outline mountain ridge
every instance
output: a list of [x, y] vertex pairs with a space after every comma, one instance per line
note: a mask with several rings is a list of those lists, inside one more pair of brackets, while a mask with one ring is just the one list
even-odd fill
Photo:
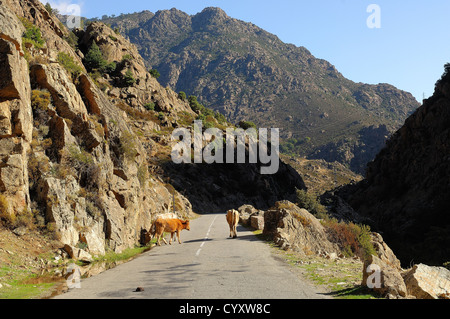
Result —
[[[374, 85], [354, 82], [346, 78], [328, 61], [314, 57], [307, 48], [284, 43], [276, 36], [251, 23], [229, 17], [221, 8], [208, 7], [193, 16], [174, 8], [158, 12], [140, 24], [129, 24], [127, 15], [101, 20], [117, 29], [135, 44], [149, 67], [157, 69], [161, 73], [160, 82], [165, 86], [197, 96], [202, 103], [225, 114], [232, 121], [250, 120], [262, 127], [281, 127], [283, 143], [308, 137], [308, 143], [295, 144], [291, 151], [298, 155], [326, 160], [330, 162], [339, 161], [362, 175], [366, 163], [373, 159], [384, 144], [387, 137], [402, 125], [404, 120], [420, 105], [412, 95], [389, 84]], [[386, 134], [379, 139], [375, 149], [364, 143], [364, 133], [368, 127], [378, 128], [386, 125]], [[346, 144], [346, 149], [337, 154], [331, 149], [339, 149], [338, 144]]]

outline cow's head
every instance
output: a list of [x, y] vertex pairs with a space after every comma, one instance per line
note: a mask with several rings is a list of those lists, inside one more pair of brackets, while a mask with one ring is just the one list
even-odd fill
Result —
[[182, 222], [184, 229], [188, 230], [189, 232], [190, 230], [190, 221], [188, 220], [183, 222]]

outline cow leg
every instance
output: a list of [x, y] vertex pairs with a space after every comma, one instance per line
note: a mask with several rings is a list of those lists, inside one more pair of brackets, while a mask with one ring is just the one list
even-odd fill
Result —
[[172, 245], [173, 237], [174, 237], [174, 233], [172, 231], [171, 236], [171, 238], [169, 242], [170, 245]]
[[176, 233], [177, 235], [179, 244], [182, 244], [180, 236], [180, 231], [177, 231]]
[[237, 235], [236, 226], [233, 227], [233, 231], [234, 235], [233, 238], [237, 238], [238, 236]]
[[161, 238], [161, 236], [159, 235], [156, 236], [157, 240], [157, 245], [160, 246], [161, 246], [160, 240]]

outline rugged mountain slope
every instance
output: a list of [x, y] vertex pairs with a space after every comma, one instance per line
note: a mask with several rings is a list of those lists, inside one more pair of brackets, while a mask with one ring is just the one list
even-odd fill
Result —
[[[193, 212], [191, 201], [176, 190], [176, 181], [181, 182], [198, 193], [186, 192], [195, 203], [204, 198], [210, 202], [196, 209], [207, 213], [207, 208], [222, 209], [233, 203], [235, 181], [248, 185], [258, 180], [258, 165], [245, 166], [245, 174], [241, 174], [243, 167], [231, 165], [219, 177], [228, 182], [227, 193], [217, 191], [204, 180], [187, 181], [189, 168], [174, 165], [169, 168], [172, 145], [171, 134], [176, 127], [191, 125], [198, 116], [191, 108], [188, 102], [182, 99], [172, 90], [162, 87], [148, 71], [136, 48], [124, 38], [102, 23], [93, 23], [84, 30], [69, 31], [36, 0], [6, 0], [0, 6], [0, 144], [0, 224], [23, 234], [37, 230], [50, 235], [73, 254], [102, 254], [109, 250], [119, 252], [139, 243], [142, 231], [149, 229], [155, 215], [172, 209], [173, 198], [177, 213], [185, 217], [191, 216]], [[252, 184], [256, 195], [263, 189], [268, 198], [254, 197], [250, 201], [256, 206], [265, 206], [295, 194], [295, 187], [304, 188], [301, 177], [285, 164], [281, 164], [280, 175], [261, 179], [265, 182]], [[205, 174], [209, 168], [200, 165], [196, 175]], [[247, 199], [238, 196], [239, 202]]]
[[446, 65], [446, 71], [441, 80], [437, 82], [434, 94], [411, 116], [407, 119], [404, 126], [394, 134], [387, 144], [386, 148], [381, 151], [373, 162], [369, 164], [366, 179], [355, 186], [347, 189], [344, 196], [359, 213], [373, 220], [375, 226], [384, 233], [384, 237], [405, 265], [421, 262], [440, 264], [449, 260], [450, 252], [450, 186], [449, 182], [450, 166], [450, 66]]
[[[2, 73], [11, 75], [2, 79], [0, 95], [2, 114], [2, 134], [0, 139], [2, 159], [1, 172], [1, 220], [9, 227], [44, 228], [53, 233], [62, 243], [73, 247], [83, 245], [93, 254], [101, 254], [108, 250], [120, 251], [139, 243], [141, 230], [150, 228], [152, 216], [165, 210], [171, 203], [172, 195], [164, 184], [148, 173], [148, 152], [145, 145], [139, 140], [126, 114], [105, 96], [86, 72], [82, 63], [82, 53], [77, 54], [64, 38], [70, 33], [53, 17], [45, 9], [39, 1], [21, 1], [11, 0], [1, 5], [1, 44]], [[169, 103], [166, 91], [148, 74], [142, 73], [137, 59], [130, 65], [146, 91], [161, 92], [162, 99]], [[191, 213], [190, 204], [183, 196], [177, 195], [181, 207], [187, 214]], [[189, 111], [188, 106], [180, 101], [172, 110], [179, 109]], [[139, 87], [135, 86], [136, 96], [139, 96]]]
[[119, 30], [135, 44], [148, 65], [158, 70], [161, 74], [160, 82], [179, 91], [197, 95], [203, 103], [226, 114], [231, 121], [252, 120], [262, 127], [280, 127], [285, 142], [291, 141], [291, 147], [286, 147], [285, 151], [322, 159], [332, 162], [339, 161], [362, 173], [367, 162], [371, 160], [383, 146], [387, 136], [401, 126], [403, 122], [419, 105], [412, 95], [387, 84], [373, 85], [355, 83], [345, 78], [329, 62], [315, 58], [306, 48], [283, 43], [275, 36], [250, 23], [246, 23], [229, 17], [220, 8], [207, 8], [192, 17], [176, 9], [159, 11], [154, 15], [147, 11], [103, 20]]

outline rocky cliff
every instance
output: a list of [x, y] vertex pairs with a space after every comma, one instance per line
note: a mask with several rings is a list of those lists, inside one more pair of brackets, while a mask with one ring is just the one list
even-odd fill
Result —
[[450, 170], [450, 69], [447, 64], [445, 73], [437, 83], [434, 94], [411, 116], [406, 120], [405, 125], [392, 136], [385, 147], [368, 167], [366, 179], [355, 186], [342, 190], [342, 194], [360, 214], [371, 219], [376, 229], [383, 232], [386, 240], [404, 264], [422, 262], [439, 265], [448, 261], [450, 253], [450, 216], [449, 212], [450, 186], [449, 182]]
[[331, 63], [314, 57], [306, 48], [284, 43], [275, 36], [251, 23], [247, 23], [230, 17], [220, 8], [206, 8], [202, 12], [191, 16], [177, 9], [159, 11], [153, 15], [147, 11], [103, 20], [119, 30], [135, 44], [148, 65], [160, 71], [162, 84], [198, 97], [201, 102], [225, 114], [231, 121], [250, 120], [262, 127], [282, 127], [282, 136], [287, 152], [326, 160], [330, 162], [338, 161], [363, 174], [367, 162], [373, 159], [383, 146], [387, 136], [394, 132], [419, 105], [412, 95], [387, 84], [371, 85], [353, 82], [342, 76]]
[[[208, 181], [210, 169], [201, 168], [203, 180], [187, 180], [189, 171], [183, 167], [169, 164], [172, 145], [171, 134], [176, 127], [190, 126], [199, 115], [192, 110], [188, 102], [181, 98], [173, 91], [162, 86], [148, 71], [143, 60], [134, 45], [102, 23], [92, 23], [85, 29], [69, 30], [37, 0], [6, 0], [0, 4], [0, 141], [0, 222], [9, 229], [24, 228], [28, 231], [38, 230], [52, 235], [71, 252], [101, 254], [109, 250], [118, 252], [138, 244], [143, 230], [149, 229], [155, 215], [172, 210], [174, 201], [176, 213], [189, 218], [193, 213], [191, 200], [197, 204], [196, 209], [206, 213], [208, 208], [221, 209], [236, 196], [236, 202], [245, 200], [231, 182], [238, 180], [246, 185], [258, 180], [257, 167], [246, 167], [246, 178], [241, 178], [242, 168], [231, 165], [218, 176], [226, 185], [227, 193], [216, 190]], [[255, 205], [265, 205], [295, 193], [295, 189], [304, 187], [300, 176], [283, 163], [279, 178], [261, 178], [254, 188], [257, 194], [262, 186], [270, 200], [255, 197], [251, 202]], [[176, 190], [185, 191], [185, 196]], [[209, 202], [199, 204], [202, 199]]]

